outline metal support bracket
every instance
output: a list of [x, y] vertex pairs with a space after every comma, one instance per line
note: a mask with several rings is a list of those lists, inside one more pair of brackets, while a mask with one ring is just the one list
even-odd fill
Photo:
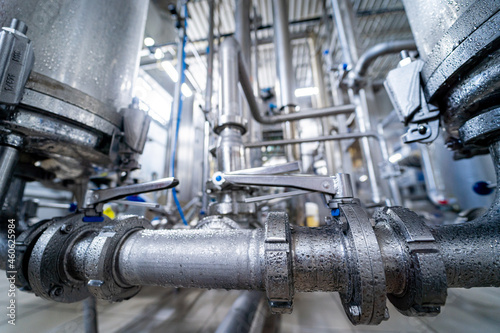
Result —
[[390, 71], [384, 84], [393, 105], [401, 122], [408, 126], [407, 132], [403, 137], [403, 141], [407, 143], [415, 142], [428, 143], [433, 141], [438, 137], [440, 120], [439, 118], [440, 110], [434, 105], [427, 103], [421, 81], [421, 71], [424, 64], [422, 60], [411, 61], [408, 57], [400, 61], [400, 67]]

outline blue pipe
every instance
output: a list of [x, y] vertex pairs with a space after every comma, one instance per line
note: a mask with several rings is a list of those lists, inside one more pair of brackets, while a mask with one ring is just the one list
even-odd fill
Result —
[[[181, 87], [185, 80], [185, 71], [186, 67], [185, 58], [185, 48], [187, 41], [187, 36], [186, 32], [187, 28], [187, 19], [188, 15], [187, 10], [187, 3], [184, 3], [183, 7], [184, 21], [184, 32], [180, 52], [182, 52], [181, 60], [181, 70], [179, 74], [180, 86]], [[176, 127], [174, 140], [174, 144], [171, 159], [172, 178], [175, 177], [174, 173], [176, 150], [177, 144], [183, 105], [182, 93], [182, 89], [180, 89], [179, 100], [179, 105], [178, 109]], [[184, 224], [187, 226], [188, 224], [177, 196], [177, 192], [175, 186], [172, 190], [174, 202], [175, 202], [177, 209]]]

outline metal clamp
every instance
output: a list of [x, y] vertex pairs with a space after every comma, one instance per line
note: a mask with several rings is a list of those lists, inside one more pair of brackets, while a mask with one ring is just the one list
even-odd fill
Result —
[[291, 313], [293, 308], [293, 298], [294, 290], [292, 276], [290, 231], [287, 213], [282, 212], [269, 212], [265, 229], [265, 264], [266, 268], [265, 281], [266, 292], [268, 300], [272, 313]]
[[447, 286], [446, 271], [439, 252], [439, 249], [431, 232], [422, 219], [415, 213], [405, 208], [399, 207], [386, 207], [376, 212], [374, 218], [380, 223], [386, 223], [395, 235], [404, 241], [410, 258], [410, 263], [407, 286], [401, 295], [388, 294], [388, 297], [392, 304], [397, 308], [399, 312], [408, 316], [434, 316], [440, 313], [440, 306], [445, 304], [447, 293]]
[[121, 220], [115, 220], [113, 224], [104, 226], [97, 236], [93, 238], [86, 252], [85, 267], [85, 274], [87, 281], [88, 290], [97, 298], [115, 302], [130, 298], [137, 294], [141, 288], [140, 286], [129, 286], [119, 281], [118, 276], [115, 271], [116, 264], [115, 259], [116, 250], [127, 236], [138, 230], [145, 229], [152, 229], [151, 225], [146, 219], [135, 216], [129, 216]]
[[340, 292], [341, 300], [345, 311], [348, 317], [353, 324], [376, 325], [382, 321], [388, 319], [388, 312], [386, 308], [386, 287], [384, 267], [380, 250], [373, 228], [367, 215], [363, 208], [357, 202], [338, 204], [342, 214], [337, 218], [341, 232], [345, 235], [344, 240], [344, 245], [347, 250], [347, 255], [349, 282], [344, 290]]

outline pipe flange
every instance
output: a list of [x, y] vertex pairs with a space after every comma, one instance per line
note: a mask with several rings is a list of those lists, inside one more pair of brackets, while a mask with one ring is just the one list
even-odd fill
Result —
[[41, 234], [32, 248], [28, 263], [28, 281], [33, 291], [36, 295], [49, 300], [66, 303], [81, 301], [91, 295], [84, 281], [76, 279], [67, 271], [67, 258], [76, 240], [85, 237], [90, 237], [97, 234], [102, 229], [102, 223], [109, 223], [109, 219], [105, 217], [103, 222], [99, 223], [87, 223], [82, 221], [84, 214], [79, 213], [68, 216], [55, 219], [51, 223]]
[[341, 229], [345, 236], [346, 259], [349, 264], [349, 277], [346, 289], [340, 292], [341, 299], [345, 311], [348, 317], [353, 324], [377, 325], [382, 321], [388, 319], [388, 313], [386, 307], [386, 287], [384, 267], [381, 254], [373, 228], [369, 219], [366, 213], [360, 205], [355, 203], [343, 203], [339, 205], [341, 213], [338, 219], [345, 219], [347, 223], [342, 223], [343, 227]]
[[15, 271], [16, 273], [15, 285], [21, 290], [27, 292], [32, 292], [32, 288], [28, 279], [28, 263], [34, 246], [41, 235], [55, 220], [49, 220], [47, 221], [42, 221], [34, 225], [17, 237], [15, 245], [16, 252], [15, 253], [15, 269], [7, 269], [7, 275], [9, 271]]
[[119, 280], [116, 270], [116, 262], [117, 252], [124, 240], [131, 234], [139, 230], [146, 229], [152, 229], [151, 225], [146, 219], [135, 216], [127, 216], [120, 220], [114, 220], [112, 224], [104, 226], [96, 237], [91, 242], [85, 254], [85, 276], [88, 282], [88, 291], [97, 298], [115, 302], [130, 298], [137, 294], [141, 288], [140, 286], [131, 286]]
[[471, 144], [480, 145], [489, 145], [493, 141], [498, 139], [500, 132], [500, 108], [497, 108], [481, 114], [465, 122], [463, 126], [459, 130], [460, 137], [465, 146]]
[[265, 287], [268, 300], [272, 313], [291, 313], [293, 306], [293, 298], [294, 290], [292, 276], [291, 253], [290, 231], [288, 217], [286, 213], [282, 212], [270, 212], [267, 217], [267, 221], [265, 227], [265, 241], [264, 245], [265, 251], [265, 265], [266, 269], [265, 276]]
[[409, 264], [405, 289], [401, 294], [389, 294], [388, 297], [392, 304], [403, 314], [409, 316], [434, 316], [440, 313], [440, 306], [445, 304], [447, 292], [446, 270], [434, 237], [425, 223], [417, 214], [403, 207], [386, 207], [377, 211], [374, 216], [377, 223], [383, 223], [398, 238], [406, 245], [405, 251], [409, 259]]

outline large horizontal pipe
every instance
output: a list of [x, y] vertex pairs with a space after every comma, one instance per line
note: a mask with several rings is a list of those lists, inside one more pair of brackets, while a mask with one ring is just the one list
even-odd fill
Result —
[[497, 220], [482, 218], [475, 222], [471, 222], [458, 225], [448, 225], [431, 230], [438, 243], [442, 260], [446, 269], [448, 288], [497, 287], [500, 285], [500, 242], [499, 238], [500, 232], [500, 222], [497, 214]]
[[[248, 290], [265, 290], [265, 266], [264, 231], [260, 229], [255, 230], [146, 230], [137, 232], [125, 240], [117, 256], [117, 271], [121, 281], [129, 285], [147, 285]], [[477, 287], [500, 286], [500, 255], [500, 226], [499, 221], [481, 221], [477, 222], [439, 227], [432, 230], [446, 270], [448, 287]], [[292, 267], [295, 291], [343, 291], [348, 283], [348, 256], [338, 229], [327, 227], [321, 228], [293, 227], [292, 232]], [[408, 260], [404, 260], [405, 254], [397, 255], [392, 251], [384, 255], [386, 268], [386, 280], [388, 287], [388, 292], [395, 293], [404, 289], [407, 277], [404, 273]], [[384, 241], [385, 237], [377, 231], [377, 236], [379, 243]]]
[[283, 123], [289, 121], [293, 121], [310, 118], [314, 118], [338, 115], [341, 114], [348, 114], [355, 111], [355, 106], [350, 104], [330, 107], [321, 109], [302, 110], [298, 112], [273, 116], [265, 116], [261, 114], [259, 106], [253, 92], [253, 90], [247, 70], [244, 65], [240, 52], [239, 61], [239, 80], [246, 98], [249, 104], [252, 115], [257, 122], [264, 124], [272, 124]]
[[350, 139], [356, 139], [366, 137], [372, 137], [378, 140], [380, 140], [379, 134], [375, 132], [366, 132], [362, 133], [346, 133], [342, 134], [309, 138], [289, 139], [264, 141], [260, 142], [250, 143], [245, 144], [245, 148], [257, 148], [267, 146], [280, 146], [292, 144], [306, 143], [313, 142], [332, 141], [336, 141]]
[[[121, 281], [129, 285], [146, 285], [247, 290], [264, 290], [265, 260], [264, 247], [265, 237], [263, 229], [247, 230], [208, 230], [147, 230], [136, 232], [125, 240], [117, 256], [117, 271]], [[292, 265], [296, 291], [343, 291], [347, 278], [345, 274], [346, 260], [339, 234], [333, 228], [311, 229], [304, 227], [296, 227], [292, 234]]]
[[264, 254], [263, 241], [264, 237], [263, 230], [226, 230], [222, 231], [202, 230], [148, 230], [137, 232], [124, 241], [118, 256], [118, 272], [122, 281], [130, 285], [146, 285], [188, 287], [227, 289], [254, 290], [264, 290], [263, 274], [265, 270], [263, 258]]

